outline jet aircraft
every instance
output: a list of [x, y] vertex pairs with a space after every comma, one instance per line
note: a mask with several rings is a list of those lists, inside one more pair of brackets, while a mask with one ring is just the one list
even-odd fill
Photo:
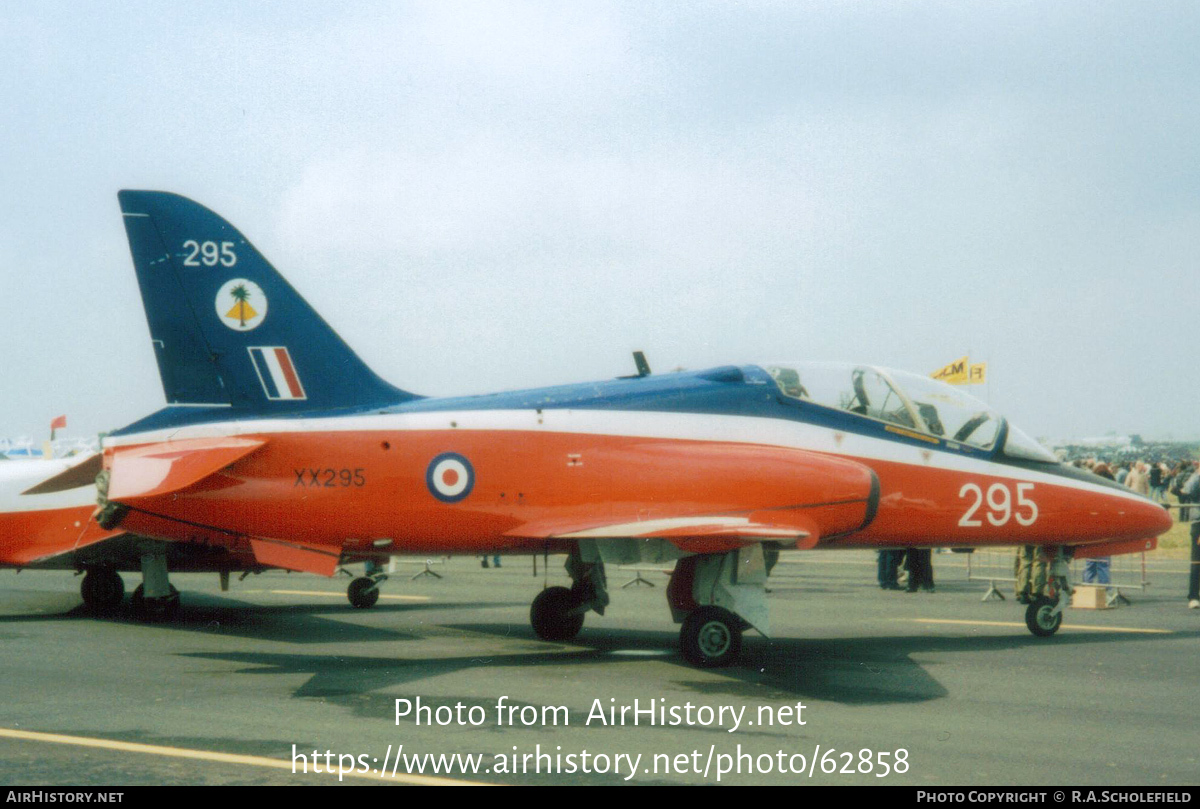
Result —
[[[1013, 424], [967, 393], [931, 379], [868, 365], [772, 362], [634, 377], [480, 396], [426, 397], [394, 387], [372, 372], [243, 235], [220, 216], [187, 198], [165, 192], [120, 191], [119, 200], [168, 406], [104, 438], [98, 526], [195, 547], [247, 547], [259, 564], [332, 575], [344, 558], [401, 554], [564, 553], [572, 587], [547, 587], [534, 598], [529, 616], [536, 635], [561, 642], [577, 635], [589, 610], [602, 615], [609, 601], [605, 564], [675, 563], [666, 596], [686, 660], [698, 666], [725, 666], [737, 658], [745, 629], [769, 633], [765, 580], [780, 549], [1033, 545], [1098, 555], [1146, 549], [1171, 523], [1164, 508], [1118, 485], [1063, 464]], [[1027, 625], [1038, 636], [1056, 632], [1070, 595], [1060, 560], [1049, 595], [1028, 606]], [[157, 550], [143, 555], [144, 599], [171, 599], [167, 555]]]

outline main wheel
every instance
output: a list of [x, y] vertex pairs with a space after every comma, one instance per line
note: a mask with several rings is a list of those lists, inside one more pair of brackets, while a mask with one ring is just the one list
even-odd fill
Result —
[[1060, 627], [1063, 615], [1061, 611], [1054, 615], [1052, 613], [1057, 601], [1043, 596], [1032, 600], [1026, 610], [1026, 625], [1035, 636], [1046, 637], [1054, 634]]
[[144, 593], [144, 586], [139, 584], [131, 596], [131, 605], [134, 611], [140, 618], [148, 620], [169, 619], [177, 612], [180, 604], [180, 596], [178, 591], [173, 585], [169, 586], [170, 592], [168, 596], [157, 598], [145, 598]]
[[124, 596], [124, 585], [120, 575], [110, 568], [92, 568], [87, 571], [82, 581], [80, 590], [85, 606], [92, 610], [100, 612], [112, 610], [120, 604]]
[[542, 590], [532, 603], [530, 613], [530, 622], [536, 634], [542, 639], [552, 641], [565, 641], [576, 637], [581, 630], [584, 622], [584, 613], [570, 614], [571, 610], [578, 606], [571, 590], [560, 585]]
[[730, 665], [739, 654], [742, 642], [742, 621], [733, 613], [720, 607], [706, 606], [693, 611], [685, 618], [680, 633], [682, 653], [686, 660], [694, 665], [705, 668], [716, 668]]
[[356, 608], [363, 609], [370, 608], [378, 602], [380, 595], [378, 583], [369, 577], [358, 577], [351, 582], [347, 591], [347, 596], [351, 605]]

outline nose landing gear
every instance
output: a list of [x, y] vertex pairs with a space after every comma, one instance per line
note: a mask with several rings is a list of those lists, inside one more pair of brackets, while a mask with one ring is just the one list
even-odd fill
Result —
[[1032, 634], [1041, 637], [1047, 637], [1054, 634], [1061, 626], [1062, 618], [1062, 610], [1056, 608], [1058, 601], [1045, 597], [1037, 597], [1027, 606], [1025, 618], [1027, 626]]
[[1051, 563], [1045, 595], [1034, 598], [1027, 607], [1025, 616], [1026, 624], [1031, 633], [1039, 637], [1048, 637], [1056, 633], [1061, 625], [1064, 611], [1070, 602], [1071, 590], [1068, 579], [1069, 571], [1069, 563], [1060, 549], [1056, 549], [1054, 558]]

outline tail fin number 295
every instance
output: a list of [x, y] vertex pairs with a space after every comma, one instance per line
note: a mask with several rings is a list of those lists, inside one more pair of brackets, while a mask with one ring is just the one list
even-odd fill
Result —
[[184, 266], [216, 266], [218, 263], [226, 267], [233, 267], [237, 262], [237, 256], [234, 247], [234, 243], [230, 241], [223, 241], [219, 243], [212, 241], [206, 241], [200, 242], [189, 239], [183, 243], [183, 249], [188, 252], [184, 259]]
[[[1021, 526], [1031, 526], [1038, 518], [1038, 509], [1036, 503], [1026, 495], [1033, 490], [1035, 484], [1026, 482], [1015, 484], [1017, 509], [1013, 509], [1013, 497], [1008, 487], [1001, 483], [995, 483], [988, 487], [986, 497], [978, 484], [972, 483], [964, 484], [959, 493], [960, 498], [973, 497], [973, 501], [960, 519], [958, 525], [964, 527], [980, 527], [984, 523], [974, 516], [986, 500], [987, 510], [986, 515], [988, 522], [994, 526], [1004, 526], [1014, 517]], [[1021, 511], [1022, 507], [1028, 510], [1024, 515]]]

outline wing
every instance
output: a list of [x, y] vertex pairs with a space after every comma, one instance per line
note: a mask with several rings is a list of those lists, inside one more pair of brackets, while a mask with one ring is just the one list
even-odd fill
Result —
[[811, 549], [820, 543], [865, 527], [873, 515], [875, 499], [866, 498], [861, 501], [729, 514], [703, 514], [630, 521], [573, 520], [565, 519], [526, 523], [507, 532], [507, 536], [528, 539], [665, 539], [685, 551], [699, 553], [721, 552], [755, 542], [772, 541], [802, 549]]

